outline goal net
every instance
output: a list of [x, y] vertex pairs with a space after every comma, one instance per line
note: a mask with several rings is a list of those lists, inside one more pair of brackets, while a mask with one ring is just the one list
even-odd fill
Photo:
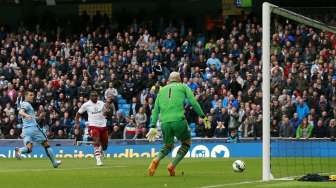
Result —
[[[262, 24], [263, 30], [262, 53], [263, 68], [262, 66], [263, 78], [262, 89], [263, 97], [263, 181], [268, 181], [274, 178], [280, 178], [301, 176], [310, 173], [333, 174], [336, 170], [336, 144], [334, 140], [336, 133], [336, 123], [334, 119], [336, 115], [336, 81], [335, 66], [336, 28], [331, 25], [335, 23], [324, 23], [328, 18], [322, 8], [319, 13], [324, 20], [313, 19], [293, 11], [278, 7], [269, 3], [263, 3], [263, 19]], [[304, 15], [309, 15], [309, 9], [305, 9]]]

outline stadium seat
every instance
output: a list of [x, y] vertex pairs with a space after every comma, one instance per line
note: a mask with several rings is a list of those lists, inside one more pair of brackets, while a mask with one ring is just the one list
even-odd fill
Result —
[[119, 95], [117, 96], [118, 100], [120, 99], [123, 99], [121, 95]]
[[130, 109], [130, 104], [122, 104], [121, 107], [122, 108], [126, 109]]
[[119, 108], [119, 110], [124, 116], [126, 114], [124, 109], [123, 108]]
[[189, 125], [191, 129], [195, 129], [196, 128], [196, 124], [194, 123], [190, 123], [190, 125]]
[[196, 137], [196, 134], [193, 130], [191, 133], [191, 137]]
[[195, 130], [196, 128], [196, 124], [194, 123], [190, 123], [189, 125], [191, 132], [191, 136], [194, 137], [196, 136]]
[[127, 104], [126, 100], [121, 98], [119, 100], [118, 98], [118, 103], [119, 105], [123, 104]]

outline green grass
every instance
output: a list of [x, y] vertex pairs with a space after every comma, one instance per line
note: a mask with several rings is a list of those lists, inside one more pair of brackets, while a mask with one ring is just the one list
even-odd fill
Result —
[[236, 173], [232, 171], [231, 164], [236, 159], [186, 159], [182, 161], [178, 167], [176, 177], [169, 177], [166, 168], [168, 161], [167, 159], [162, 161], [154, 177], [148, 177], [146, 170], [151, 159], [106, 159], [104, 167], [96, 167], [94, 159], [63, 159], [61, 168], [53, 169], [47, 159], [24, 159], [19, 161], [12, 159], [0, 159], [0, 188], [14, 188], [18, 187], [31, 188], [61, 188], [65, 187], [78, 188], [84, 188], [88, 187], [93, 188], [160, 188], [179, 188], [198, 188], [202, 187], [213, 188], [218, 187], [233, 188], [242, 187], [246, 188], [259, 187], [290, 187], [294, 188], [299, 187], [312, 187], [316, 188], [321, 187], [336, 187], [336, 183], [331, 182], [325, 183], [305, 183], [294, 181], [272, 181], [268, 183], [263, 183], [259, 182], [261, 175], [261, 159], [249, 158], [243, 159], [247, 166], [246, 171], [242, 173]]

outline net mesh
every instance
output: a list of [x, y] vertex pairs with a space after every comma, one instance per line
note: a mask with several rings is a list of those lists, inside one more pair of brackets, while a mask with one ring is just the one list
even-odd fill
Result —
[[336, 155], [336, 147], [335, 142], [333, 142], [328, 139], [311, 139], [307, 140], [287, 139], [273, 139], [271, 146], [271, 169], [273, 176], [277, 178], [286, 177], [295, 177], [300, 176], [311, 173], [330, 174], [336, 173], [336, 163], [335, 159]]
[[[276, 178], [301, 176], [310, 173], [331, 174], [336, 173], [336, 143], [332, 140], [335, 138], [336, 98], [335, 56], [336, 40], [335, 34], [318, 29], [293, 21], [288, 18], [277, 15], [272, 15], [271, 24], [271, 117], [271, 169], [272, 175]], [[324, 23], [328, 26], [335, 26], [336, 20], [335, 7], [309, 8], [285, 8], [294, 12]], [[305, 105], [308, 109], [302, 109]], [[285, 127], [289, 126], [293, 128]]]

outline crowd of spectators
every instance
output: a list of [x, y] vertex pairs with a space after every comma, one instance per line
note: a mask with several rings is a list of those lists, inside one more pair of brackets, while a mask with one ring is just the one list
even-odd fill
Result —
[[[143, 138], [147, 130], [156, 95], [161, 87], [167, 83], [167, 77], [171, 71], [179, 71], [182, 77], [183, 83], [188, 85], [193, 91], [204, 111], [209, 117], [212, 127], [209, 131], [205, 129], [202, 121], [187, 103], [186, 112], [189, 123], [195, 123], [195, 137], [261, 137], [262, 125], [262, 97], [261, 86], [262, 76], [261, 47], [262, 26], [256, 17], [227, 17], [210, 29], [199, 33], [188, 27], [184, 23], [162, 22], [163, 30], [154, 33], [152, 24], [138, 23], [136, 19], [124, 30], [113, 29], [108, 21], [104, 24], [93, 27], [88, 27], [80, 33], [75, 33], [66, 38], [59, 36], [51, 37], [39, 27], [29, 31], [22, 24], [14, 33], [1, 25], [0, 30], [0, 138], [19, 138], [22, 126], [17, 111], [19, 105], [24, 99], [24, 91], [28, 89], [34, 90], [36, 96], [34, 106], [38, 123], [47, 133], [48, 137], [57, 139], [70, 138], [81, 140], [85, 135], [85, 117], [81, 121], [80, 127], [74, 125], [74, 117], [79, 108], [89, 97], [90, 90], [97, 90], [102, 101], [108, 96], [113, 96], [114, 108], [107, 120], [111, 139], [130, 139]], [[336, 35], [278, 19], [273, 19], [272, 23], [271, 56], [271, 135], [275, 137], [307, 138], [312, 137], [336, 137], [336, 60]], [[120, 98], [124, 99], [131, 105], [127, 114], [118, 108]]]

